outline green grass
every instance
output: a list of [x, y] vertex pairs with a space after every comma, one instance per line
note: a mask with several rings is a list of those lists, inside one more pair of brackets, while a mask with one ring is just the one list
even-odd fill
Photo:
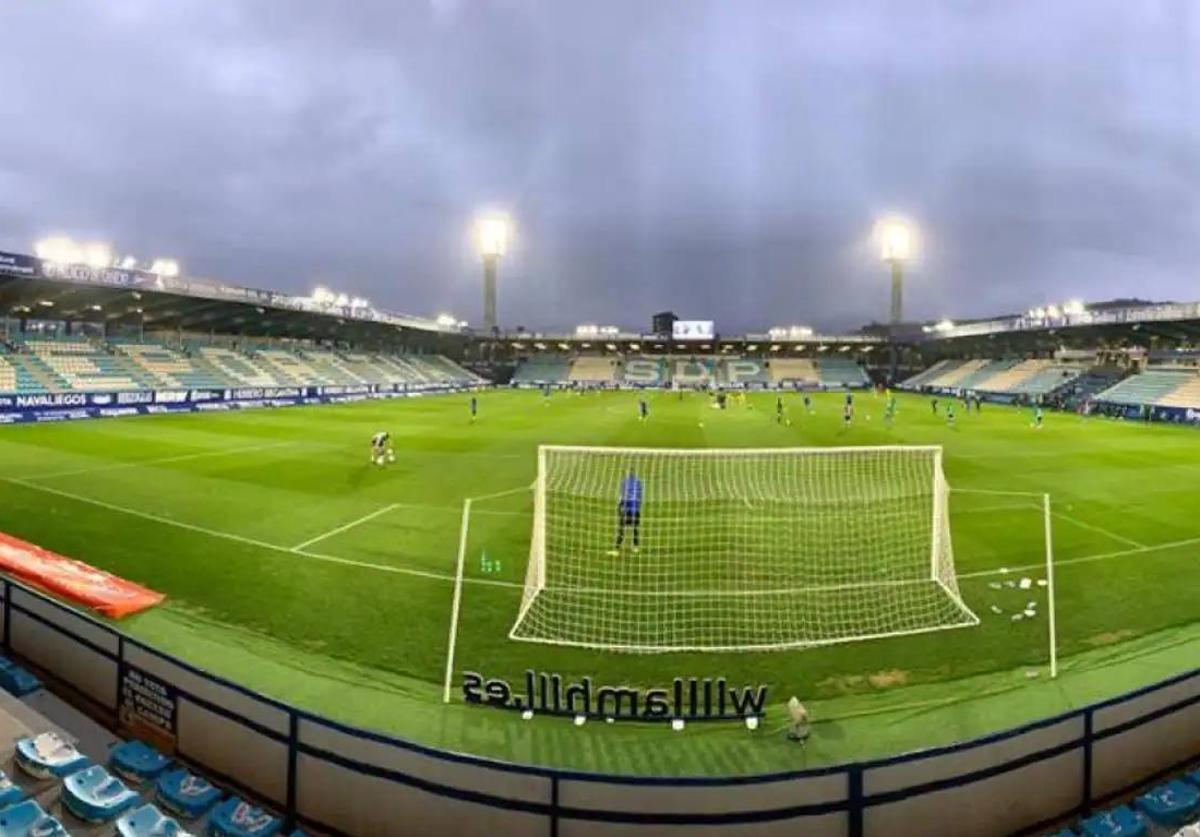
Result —
[[[1200, 568], [1194, 492], [1200, 480], [1200, 435], [1186, 429], [1049, 414], [1043, 431], [1030, 429], [1028, 412], [989, 405], [948, 428], [923, 399], [903, 396], [894, 428], [881, 422], [882, 401], [862, 394], [856, 426], [842, 430], [839, 395], [817, 397], [815, 417], [790, 398], [792, 427], [775, 424], [773, 395], [718, 413], [700, 396], [651, 395], [651, 421], [638, 423], [633, 393], [553, 397], [508, 391], [482, 394], [480, 421], [469, 424], [464, 397], [11, 427], [0, 430], [0, 529], [167, 593], [165, 605], [121, 623], [130, 633], [218, 673], [325, 715], [444, 747], [516, 760], [594, 770], [719, 774], [798, 768], [944, 743], [1056, 712], [1186, 669], [1200, 653]], [[785, 652], [629, 654], [510, 641], [529, 545], [536, 446], [540, 443], [691, 447], [944, 444], [955, 555], [963, 598], [983, 622], [977, 627]], [[642, 724], [586, 725], [545, 717], [525, 723], [512, 713], [440, 702], [463, 500], [508, 491], [474, 504], [468, 535], [456, 668], [519, 680], [525, 667], [616, 685], [662, 686], [678, 675], [724, 676], [733, 684], [769, 683], [768, 721], [754, 734], [735, 724], [691, 725], [683, 732]], [[1007, 586], [1021, 577], [1042, 578], [1043, 522], [1035, 497], [966, 491], [1049, 492], [1052, 496], [1061, 677], [1048, 681], [1045, 589]], [[814, 741], [802, 752], [783, 741], [781, 704], [794, 693], [807, 702], [817, 721]], [[393, 431], [399, 460], [387, 469], [369, 465], [366, 440], [381, 427]], [[1011, 621], [1028, 601], [1037, 601], [1035, 618]]]

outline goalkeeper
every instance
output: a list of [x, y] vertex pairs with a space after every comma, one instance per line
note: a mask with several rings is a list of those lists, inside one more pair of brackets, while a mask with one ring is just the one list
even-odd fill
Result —
[[618, 528], [614, 548], [608, 553], [614, 556], [619, 554], [619, 550], [624, 541], [626, 529], [631, 528], [633, 549], [636, 553], [640, 547], [640, 516], [643, 494], [643, 484], [631, 467], [628, 474], [622, 482], [620, 498], [618, 506]]

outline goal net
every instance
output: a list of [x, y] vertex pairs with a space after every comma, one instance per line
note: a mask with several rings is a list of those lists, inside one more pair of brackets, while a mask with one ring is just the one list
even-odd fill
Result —
[[637, 652], [772, 650], [891, 636], [979, 624], [959, 593], [954, 568], [941, 447], [897, 447], [693, 450], [542, 446], [539, 450], [531, 551], [520, 610], [510, 635], [513, 639]]

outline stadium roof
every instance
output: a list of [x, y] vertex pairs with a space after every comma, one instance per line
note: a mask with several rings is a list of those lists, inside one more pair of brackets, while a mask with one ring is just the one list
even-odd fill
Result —
[[395, 340], [399, 336], [464, 337], [465, 329], [429, 319], [382, 311], [371, 307], [343, 305], [190, 277], [169, 277], [142, 270], [57, 263], [26, 255], [0, 252], [0, 316], [77, 321], [172, 330], [340, 340], [355, 342]]

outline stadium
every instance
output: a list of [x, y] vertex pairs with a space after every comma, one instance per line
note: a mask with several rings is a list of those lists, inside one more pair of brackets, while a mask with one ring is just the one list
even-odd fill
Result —
[[0, 835], [692, 835], [1183, 837], [1200, 834], [1200, 542], [1194, 484], [1200, 469], [1200, 313], [1192, 249], [1194, 18], [1178, 10], [1113, 9], [1113, 23], [1088, 22], [1090, 9], [897, 8], [874, 0], [853, 11], [774, 2], [611, 5], [439, 0], [329, 10], [298, 1], [283, 16], [248, 5], [219, 11], [132, 1], [57, 14], [53, 3], [1, 11], [0, 86], [15, 112], [0, 143]]

